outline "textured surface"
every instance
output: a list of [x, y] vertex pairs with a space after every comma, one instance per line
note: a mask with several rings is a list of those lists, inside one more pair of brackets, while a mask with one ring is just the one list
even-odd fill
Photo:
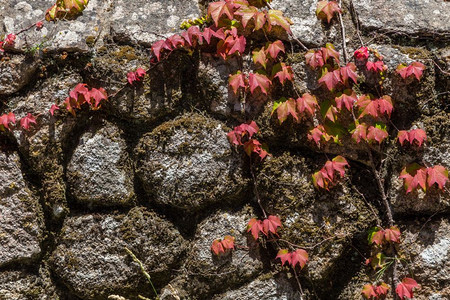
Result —
[[27, 263], [36, 258], [40, 254], [41, 250], [40, 244], [43, 239], [43, 214], [38, 199], [31, 192], [28, 188], [22, 174], [20, 162], [18, 154], [14, 152], [13, 153], [0, 151], [0, 210], [1, 214], [0, 231], [0, 266], [14, 263], [23, 262]]
[[107, 123], [102, 127], [96, 127], [92, 128], [81, 137], [79, 143], [72, 156], [67, 169], [68, 182], [71, 192], [77, 201], [92, 206], [107, 206], [128, 204], [134, 196], [133, 183], [133, 175], [131, 162], [126, 151], [126, 145], [120, 131], [117, 127]]
[[153, 278], [155, 282], [160, 284], [166, 281], [170, 274], [170, 270], [178, 265], [185, 249], [185, 242], [178, 232], [171, 224], [145, 209], [136, 207], [129, 211], [127, 215], [87, 215], [69, 218], [65, 221], [57, 247], [53, 253], [51, 262], [56, 275], [72, 290], [80, 297], [91, 299], [96, 297], [100, 299], [106, 299], [109, 293], [121, 293], [135, 295], [141, 276], [139, 268], [126, 253], [125, 248], [126, 246], [140, 259]]
[[245, 187], [245, 181], [242, 177], [242, 172], [239, 155], [234, 153], [226, 137], [225, 125], [214, 120], [195, 114], [193, 115], [185, 115], [179, 118], [161, 125], [151, 133], [144, 136], [138, 146], [136, 151], [138, 156], [137, 171], [147, 193], [154, 196], [156, 202], [189, 211], [194, 211], [209, 204], [222, 202], [226, 200], [231, 200], [240, 194]]

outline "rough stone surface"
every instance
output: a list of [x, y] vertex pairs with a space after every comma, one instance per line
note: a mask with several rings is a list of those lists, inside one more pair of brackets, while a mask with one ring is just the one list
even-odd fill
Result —
[[28, 263], [37, 258], [41, 252], [41, 243], [43, 239], [43, 213], [37, 198], [32, 194], [25, 181], [21, 169], [21, 164], [19, 156], [16, 152], [4, 152], [3, 149], [0, 153], [0, 210], [1, 214], [0, 231], [0, 267], [6, 265], [19, 262]]
[[[254, 217], [254, 213], [252, 209], [246, 207], [239, 211], [235, 212], [218, 211], [200, 223], [197, 230], [185, 263], [182, 268], [184, 270], [181, 275], [171, 282], [171, 286], [174, 291], [170, 292], [171, 288], [167, 286], [164, 290], [167, 295], [166, 299], [170, 299], [169, 295], [177, 294], [183, 299], [210, 299], [210, 295], [215, 292], [223, 291], [229, 287], [236, 286], [255, 277], [262, 271], [263, 265], [261, 258], [260, 250], [250, 235], [246, 233], [246, 226], [249, 220]], [[210, 249], [212, 242], [216, 239], [221, 239], [226, 235], [231, 235], [235, 237], [235, 244], [250, 247], [249, 251], [238, 249], [227, 255], [220, 257], [214, 256]]]
[[41, 267], [37, 274], [28, 273], [24, 271], [12, 271], [0, 272], [0, 299], [17, 300], [53, 300], [60, 299], [57, 293], [54, 285], [51, 281], [49, 271], [45, 267]]
[[[43, 27], [40, 31], [33, 28], [25, 33], [18, 36], [16, 40], [15, 49], [39, 47], [41, 49], [46, 48], [51, 51], [80, 51], [85, 52], [95, 45], [96, 40], [101, 42], [101, 37], [108, 33], [109, 11], [113, 1], [109, 0], [90, 0], [88, 5], [81, 15], [74, 20], [68, 21], [59, 21], [55, 23], [45, 22]], [[0, 22], [0, 33], [8, 33], [17, 32], [35, 23], [40, 20], [44, 19], [46, 10], [56, 2], [51, 0], [36, 0], [32, 1], [12, 0], [5, 1], [0, 1], [0, 8], [3, 12], [4, 16]]]
[[218, 204], [228, 200], [235, 200], [245, 188], [246, 182], [242, 176], [240, 155], [233, 151], [227, 139], [227, 129], [224, 124], [198, 114], [187, 114], [172, 121], [162, 124], [152, 132], [145, 135], [141, 140], [136, 150], [137, 156], [137, 172], [147, 193], [153, 196], [155, 202], [188, 211], [194, 211], [211, 204]]
[[226, 292], [213, 298], [215, 300], [223, 299], [228, 300], [236, 299], [245, 300], [257, 299], [264, 300], [293, 300], [301, 298], [300, 293], [292, 287], [292, 282], [289, 282], [284, 274], [279, 274], [281, 275], [274, 278], [259, 278], [244, 286], [238, 289]]
[[119, 0], [114, 2], [114, 9], [111, 18], [111, 30], [113, 38], [119, 41], [123, 41], [149, 45], [156, 41], [169, 36], [179, 31], [179, 27], [183, 21], [196, 18], [200, 16], [200, 10], [197, 0], [149, 0], [145, 1], [135, 0], [129, 1]]
[[413, 224], [408, 224], [404, 233], [403, 251], [412, 259], [408, 269], [403, 270], [407, 275], [410, 269], [413, 273], [417, 282], [421, 284], [421, 289], [417, 293], [416, 299], [450, 299], [450, 235], [449, 237], [450, 226], [448, 218], [444, 217], [432, 221], [424, 219]]
[[128, 205], [133, 199], [134, 195], [132, 163], [128, 155], [125, 142], [121, 135], [121, 131], [115, 126], [107, 122], [103, 127], [97, 126], [93, 127], [81, 136], [79, 143], [72, 156], [67, 169], [67, 173], [68, 183], [72, 194], [78, 202], [94, 206]]
[[359, 1], [352, 1], [360, 23], [363, 30], [378, 30], [390, 33], [397, 33], [422, 37], [443, 38], [447, 39], [450, 38], [450, 25], [446, 17], [450, 15], [450, 3], [445, 1], [437, 0], [420, 1], [410, 0], [399, 1], [391, 0], [363, 0]]
[[125, 250], [127, 246], [142, 262], [152, 278], [154, 284], [161, 284], [168, 281], [172, 273], [172, 268], [177, 268], [181, 261], [186, 245], [179, 233], [170, 223], [143, 208], [135, 207], [125, 215], [121, 214], [87, 215], [72, 217], [66, 219], [56, 248], [52, 255], [51, 264], [56, 276], [71, 290], [82, 299], [106, 299], [109, 294], [118, 294], [136, 297], [143, 277], [137, 264], [133, 262]]
[[338, 33], [335, 27], [331, 27], [328, 32], [323, 30], [322, 22], [316, 17], [315, 13], [317, 5], [317, 1], [313, 0], [302, 1], [292, 0], [275, 0], [270, 4], [274, 9], [281, 10], [285, 16], [289, 17], [294, 24], [291, 26], [291, 30], [294, 36], [307, 45], [312, 45], [315, 47], [323, 46], [330, 39], [335, 38]]
[[351, 239], [366, 231], [377, 222], [374, 208], [363, 200], [361, 196], [354, 192], [354, 187], [344, 183], [333, 188], [330, 193], [315, 192], [310, 175], [323, 166], [300, 157], [284, 153], [266, 161], [258, 177], [261, 197], [269, 214], [281, 216], [284, 226], [281, 232], [283, 239], [295, 244], [310, 247], [321, 243], [312, 250], [308, 250], [310, 257], [310, 261], [307, 268], [308, 276], [314, 283], [321, 298], [334, 292], [330, 287], [330, 281], [339, 282], [344, 276], [336, 276], [343, 270], [353, 268], [351, 260], [347, 259], [342, 260], [342, 256], [348, 256], [345, 249]]
[[45, 201], [45, 208], [57, 219], [62, 217], [67, 210], [65, 190], [66, 190], [66, 185], [63, 178], [63, 151], [68, 137], [75, 127], [83, 122], [72, 117], [65, 118], [68, 114], [62, 110], [56, 111], [54, 116], [50, 115], [49, 110], [53, 104], [61, 104], [67, 96], [69, 91], [78, 83], [83, 79], [77, 74], [69, 73], [62, 75], [57, 75], [41, 81], [31, 90], [24, 95], [14, 97], [8, 101], [8, 106], [15, 115], [17, 120], [25, 116], [30, 112], [37, 117], [37, 126], [31, 124], [30, 131], [15, 130], [13, 133], [18, 145], [20, 151], [28, 163], [40, 177], [43, 190], [42, 190]]
[[0, 61], [0, 74], [3, 74], [0, 78], [0, 96], [5, 95], [9, 95], [14, 93], [18, 91], [26, 85], [31, 81], [33, 76], [37, 69], [38, 63], [32, 58], [28, 58], [22, 55], [15, 55], [8, 61]]

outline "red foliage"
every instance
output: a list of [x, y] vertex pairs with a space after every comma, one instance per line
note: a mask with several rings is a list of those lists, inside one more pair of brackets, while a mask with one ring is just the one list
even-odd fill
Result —
[[337, 183], [336, 177], [334, 176], [337, 171], [339, 175], [342, 179], [345, 174], [345, 167], [350, 167], [347, 161], [344, 157], [340, 156], [336, 156], [332, 161], [327, 161], [322, 169], [318, 171], [312, 175], [313, 183], [316, 188], [322, 188], [328, 190]]
[[411, 299], [414, 297], [413, 290], [417, 288], [419, 288], [419, 286], [415, 280], [411, 278], [405, 277], [402, 281], [402, 282], [397, 285], [396, 290], [397, 295], [399, 296], [401, 300], [403, 300], [406, 296], [406, 298]]
[[37, 124], [36, 121], [35, 117], [30, 113], [27, 114], [27, 115], [20, 120], [20, 124], [23, 129], [28, 130], [31, 124]]
[[287, 263], [287, 264], [294, 268], [298, 265], [299, 265], [301, 269], [307, 264], [308, 260], [308, 254], [305, 250], [301, 249], [298, 249], [292, 252], [290, 252], [286, 249], [280, 249], [276, 257], [280, 259], [283, 266]]
[[214, 240], [211, 246], [211, 250], [215, 255], [219, 255], [227, 253], [235, 248], [235, 243], [234, 245], [235, 238], [231, 236], [227, 235], [228, 236], [225, 236], [223, 240], [218, 239]]
[[406, 66], [402, 64], [397, 67], [396, 72], [404, 79], [413, 75], [414, 75], [417, 80], [420, 81], [422, 74], [425, 69], [425, 65], [419, 62], [414, 62], [407, 66]]

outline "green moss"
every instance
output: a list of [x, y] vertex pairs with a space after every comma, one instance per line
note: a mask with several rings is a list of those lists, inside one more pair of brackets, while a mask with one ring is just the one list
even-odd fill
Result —
[[89, 47], [93, 47], [95, 43], [96, 38], [93, 36], [88, 36], [85, 41], [86, 41], [86, 43]]
[[411, 47], [403, 46], [392, 46], [395, 48], [399, 50], [403, 53], [408, 55], [411, 59], [426, 59], [430, 58], [431, 54], [432, 53], [424, 48]]
[[112, 53], [110, 54], [113, 56], [118, 60], [127, 60], [129, 61], [138, 59], [138, 57], [135, 53], [135, 49], [133, 47], [129, 46], [120, 46], [119, 49]]

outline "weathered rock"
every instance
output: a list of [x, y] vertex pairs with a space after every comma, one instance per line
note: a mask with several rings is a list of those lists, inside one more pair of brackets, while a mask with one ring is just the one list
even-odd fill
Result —
[[72, 156], [67, 168], [67, 180], [72, 194], [78, 202], [92, 206], [102, 206], [129, 205], [135, 195], [134, 193], [132, 164], [127, 152], [125, 140], [121, 136], [121, 132], [119, 128], [107, 122], [103, 127], [98, 126], [94, 126], [81, 136], [79, 143]]
[[66, 218], [61, 235], [57, 243], [58, 245], [52, 255], [51, 262], [52, 268], [59, 279], [78, 296], [84, 299], [105, 299], [111, 294], [135, 297], [140, 293], [147, 296], [153, 292], [140, 289], [145, 280], [138, 266], [125, 251], [125, 247], [129, 248], [143, 264], [155, 285], [161, 285], [167, 283], [172, 273], [172, 268], [178, 268], [187, 245], [177, 230], [167, 221], [148, 211], [144, 208], [134, 208], [126, 215], [120, 214], [88, 215]]
[[239, 68], [238, 62], [236, 60], [230, 59], [226, 61], [221, 58], [215, 57], [210, 54], [204, 54], [200, 62], [198, 75], [200, 83], [203, 88], [204, 94], [210, 104], [210, 109], [213, 113], [217, 113], [228, 117], [232, 112], [241, 111], [241, 105], [239, 99], [234, 93], [229, 85], [229, 75], [235, 73]]
[[[292, 243], [306, 247], [315, 246], [313, 250], [309, 250], [310, 261], [307, 266], [308, 277], [312, 280], [317, 292], [323, 297], [333, 295], [334, 291], [329, 288], [343, 280], [342, 270], [348, 270], [354, 267], [354, 262], [341, 258], [346, 256], [346, 249], [350, 240], [355, 238], [361, 233], [365, 234], [369, 228], [377, 222], [376, 210], [363, 200], [361, 196], [354, 192], [350, 184], [341, 182], [329, 192], [314, 189], [310, 176], [324, 165], [310, 162], [303, 158], [285, 153], [267, 160], [258, 176], [259, 182], [260, 195], [268, 214], [279, 215], [284, 223], [281, 233], [284, 239]], [[360, 262], [356, 262], [357, 267]]]
[[151, 0], [143, 2], [138, 0], [127, 1], [119, 0], [114, 2], [114, 9], [111, 18], [111, 31], [114, 39], [123, 42], [129, 42], [142, 44], [147, 46], [160, 39], [171, 35], [180, 31], [179, 27], [183, 21], [196, 18], [200, 16], [200, 9], [196, 0]]
[[71, 117], [67, 117], [68, 113], [62, 107], [60, 111], [56, 111], [54, 118], [50, 115], [49, 110], [53, 104], [61, 104], [68, 95], [69, 90], [82, 80], [81, 76], [74, 74], [67, 74], [55, 76], [40, 82], [29, 92], [23, 96], [18, 96], [13, 98], [8, 101], [8, 105], [18, 120], [30, 113], [37, 117], [37, 125], [32, 124], [29, 131], [26, 131], [18, 129], [13, 132], [20, 150], [27, 162], [31, 167], [33, 171], [40, 175], [41, 183], [45, 201], [45, 208], [51, 212], [56, 219], [62, 217], [67, 209], [65, 193], [65, 183], [63, 177], [63, 151], [65, 140], [81, 120]]
[[264, 278], [268, 276], [265, 275], [238, 289], [229, 291], [223, 294], [214, 297], [213, 300], [223, 299], [226, 300], [238, 299], [243, 300], [251, 300], [255, 299], [266, 300], [292, 300], [301, 299], [300, 293], [293, 288], [292, 283], [288, 281], [285, 274], [282, 273], [275, 277]]
[[[252, 209], [247, 207], [237, 212], [233, 212], [219, 211], [206, 219], [200, 224], [195, 235], [191, 248], [183, 268], [183, 273], [178, 277], [167, 287], [162, 290], [167, 295], [167, 299], [171, 299], [170, 295], [177, 295], [183, 299], [209, 299], [212, 294], [216, 292], [222, 291], [228, 288], [235, 287], [257, 276], [263, 270], [263, 263], [259, 249], [253, 239], [246, 232], [246, 227], [249, 220], [254, 217], [254, 213]], [[215, 239], [222, 239], [226, 235], [231, 235], [235, 237], [235, 245], [250, 246], [249, 252], [238, 248], [234, 251], [224, 256], [217, 257], [210, 251], [212, 243]]]
[[[101, 45], [95, 45], [97, 41], [102, 41], [101, 37], [108, 32], [109, 14], [110, 7], [113, 1], [109, 0], [90, 0], [88, 5], [81, 15], [74, 20], [67, 21], [45, 22], [44, 27], [40, 30], [33, 28], [17, 36], [15, 49], [22, 50], [33, 48], [47, 49], [53, 51], [77, 51], [84, 52], [88, 51], [91, 47]], [[8, 33], [17, 32], [43, 19], [45, 15], [45, 11], [53, 5], [55, 1], [38, 0], [34, 1], [11, 0], [0, 4], [0, 9], [4, 12], [4, 16], [0, 22], [0, 33]]]
[[327, 32], [322, 25], [322, 21], [316, 17], [315, 13], [317, 5], [317, 1], [313, 0], [302, 1], [290, 0], [275, 0], [270, 4], [274, 9], [281, 10], [285, 16], [290, 18], [294, 24], [291, 25], [291, 30], [294, 36], [305, 44], [317, 47], [323, 46], [338, 35], [338, 31], [336, 30], [336, 26], [331, 27]]
[[18, 91], [26, 85], [31, 81], [33, 76], [37, 69], [38, 65], [37, 61], [32, 58], [26, 57], [22, 55], [11, 55], [10, 60], [4, 61], [0, 61], [0, 74], [3, 74], [0, 78], [0, 96], [13, 94]]
[[143, 137], [136, 149], [137, 157], [137, 173], [141, 180], [144, 188], [149, 195], [153, 196], [156, 203], [167, 205], [189, 212], [193, 212], [212, 204], [217, 204], [227, 201], [238, 201], [246, 185], [246, 180], [242, 177], [241, 155], [233, 151], [226, 137], [227, 129], [225, 125], [212, 119], [196, 114], [186, 114], [172, 121], [164, 123]]
[[16, 152], [5, 152], [0, 149], [0, 210], [1, 214], [0, 231], [0, 266], [15, 263], [28, 263], [37, 258], [41, 254], [41, 249], [40, 245], [43, 240], [43, 229], [44, 225], [42, 209], [36, 197], [32, 194], [25, 181], [21, 169], [20, 158]]
[[450, 3], [438, 0], [434, 0], [419, 2], [412, 0], [404, 0], [400, 1], [390, 0], [363, 0], [359, 1], [352, 1], [361, 26], [363, 30], [371, 31], [376, 30], [397, 34], [410, 35], [416, 35], [422, 38], [429, 37], [439, 39], [446, 39], [450, 38], [450, 25], [445, 16], [450, 16]]
[[427, 133], [428, 138], [424, 145], [419, 149], [417, 147], [405, 146], [402, 155], [394, 161], [396, 165], [390, 180], [390, 187], [388, 192], [393, 208], [396, 213], [410, 215], [431, 214], [450, 211], [450, 195], [448, 192], [439, 190], [436, 184], [425, 192], [420, 189], [407, 194], [404, 185], [404, 180], [399, 178], [400, 173], [403, 168], [409, 164], [416, 162], [427, 167], [438, 165], [444, 166], [445, 168], [450, 169], [450, 134], [448, 130], [450, 123], [450, 114], [442, 112], [434, 116], [422, 118], [414, 124], [414, 128], [423, 128]]
[[37, 275], [25, 272], [26, 271], [8, 271], [0, 272], [0, 299], [23, 300], [56, 300], [60, 299], [56, 291], [55, 287], [50, 278], [49, 270], [44, 267], [41, 267]]
[[433, 221], [423, 219], [407, 226], [403, 233], [404, 240], [402, 243], [402, 252], [410, 258], [410, 262], [406, 268], [399, 273], [406, 276], [410, 274], [414, 274], [414, 279], [420, 284], [421, 288], [415, 294], [415, 299], [450, 299], [450, 293], [450, 224], [448, 218], [444, 217]]

